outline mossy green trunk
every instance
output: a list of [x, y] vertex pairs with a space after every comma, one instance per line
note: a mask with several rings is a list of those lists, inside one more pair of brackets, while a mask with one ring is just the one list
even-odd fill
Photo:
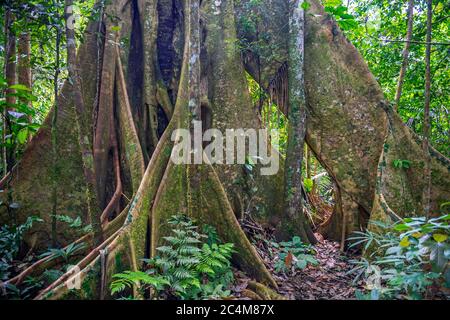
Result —
[[306, 243], [315, 243], [316, 240], [306, 219], [303, 209], [302, 170], [304, 146], [305, 142], [307, 118], [307, 108], [305, 91], [304, 68], [305, 13], [302, 7], [304, 1], [294, 1], [289, 9], [289, 39], [288, 62], [288, 115], [289, 119], [288, 130], [288, 140], [287, 153], [285, 163], [285, 187], [284, 192], [285, 196], [283, 216], [280, 225], [277, 230], [277, 237], [286, 241], [297, 235], [301, 237], [302, 241]]

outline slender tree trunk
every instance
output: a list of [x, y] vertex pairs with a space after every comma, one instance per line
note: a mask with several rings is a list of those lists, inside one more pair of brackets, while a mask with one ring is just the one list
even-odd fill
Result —
[[32, 76], [30, 60], [31, 50], [31, 38], [29, 32], [25, 32], [20, 35], [18, 42], [18, 83], [26, 86], [31, 89], [32, 85]]
[[[11, 11], [7, 9], [5, 16], [6, 51], [5, 62], [5, 75], [8, 88], [16, 83], [16, 35], [12, 29], [12, 25], [14, 21], [14, 17]], [[16, 102], [16, 98], [9, 95], [15, 92], [13, 91], [15, 90], [7, 88], [5, 92], [7, 106], [4, 110], [3, 133], [3, 142], [6, 143], [6, 137], [10, 131], [10, 125], [8, 112]], [[14, 148], [3, 147], [3, 155], [4, 177], [11, 170], [14, 163]]]
[[[32, 78], [31, 63], [30, 59], [31, 55], [31, 37], [29, 32], [23, 32], [20, 36], [18, 42], [18, 83], [24, 85], [31, 90], [32, 87]], [[32, 103], [28, 101], [24, 101], [31, 107]], [[31, 123], [33, 119], [29, 115], [29, 122]], [[29, 140], [31, 139], [31, 135], [29, 135]]]
[[397, 86], [395, 102], [395, 110], [398, 110], [401, 98], [404, 80], [408, 65], [409, 53], [411, 42], [413, 30], [414, 5], [414, 0], [409, 0], [408, 5], [408, 13], [407, 32], [405, 45], [403, 53], [403, 58]]
[[429, 217], [430, 213], [431, 189], [431, 161], [429, 149], [430, 129], [430, 111], [431, 89], [431, 52], [432, 30], [432, 0], [427, 0], [427, 15], [426, 56], [425, 58], [426, 62], [425, 87], [425, 100], [424, 113], [423, 136], [423, 149], [425, 157], [424, 176], [424, 180], [425, 186], [423, 192], [423, 200], [424, 214]]
[[79, 142], [82, 155], [83, 167], [84, 174], [86, 181], [86, 193], [88, 212], [94, 231], [96, 242], [102, 241], [102, 233], [100, 221], [101, 217], [101, 213], [95, 197], [95, 178], [93, 166], [94, 161], [91, 143], [89, 137], [89, 128], [86, 124], [85, 113], [85, 105], [81, 87], [81, 80], [77, 70], [76, 49], [76, 45], [73, 15], [73, 0], [65, 0], [65, 7], [66, 34], [67, 48], [67, 59], [68, 71], [73, 94], [73, 98], [76, 114], [76, 124], [78, 128]]
[[[144, 157], [147, 159], [151, 158], [152, 154], [158, 143], [157, 129], [158, 127], [158, 118], [157, 113], [158, 107], [157, 94], [156, 96], [157, 89], [156, 85], [157, 74], [155, 66], [157, 62], [152, 58], [152, 54], [156, 49], [156, 42], [158, 21], [157, 21], [155, 12], [157, 12], [157, 1], [145, 0], [144, 3], [144, 8], [141, 20], [143, 24], [143, 29], [142, 38], [144, 49], [144, 55], [147, 59], [144, 58], [144, 104], [142, 109], [144, 118], [148, 118], [149, 124], [145, 120], [141, 126], [141, 141], [144, 152]], [[142, 136], [143, 135], [149, 135], [147, 137]]]
[[311, 231], [303, 210], [302, 183], [302, 167], [306, 128], [306, 122], [307, 116], [305, 90], [304, 75], [304, 11], [302, 7], [303, 0], [294, 1], [294, 5], [289, 14], [289, 72], [289, 120], [287, 153], [285, 165], [285, 216], [282, 223], [282, 229], [279, 239], [287, 239], [295, 235], [300, 236], [304, 242], [308, 243], [317, 241]]
[[200, 53], [200, 4], [200, 0], [190, 0], [187, 10], [189, 11], [190, 15], [189, 33], [190, 37], [189, 53], [190, 57], [189, 62], [189, 106], [193, 121], [201, 121], [200, 96], [200, 76], [201, 72]]
[[201, 124], [201, 103], [200, 90], [201, 68], [200, 51], [201, 47], [200, 26], [200, 0], [189, 0], [185, 7], [186, 15], [189, 15], [189, 67], [188, 65], [189, 73], [188, 85], [189, 91], [189, 100], [188, 104], [190, 119], [189, 127], [191, 134], [191, 141], [193, 161], [191, 165], [187, 165], [187, 182], [188, 215], [195, 216], [193, 203], [199, 204], [201, 200], [195, 197], [195, 191], [199, 189], [201, 185], [201, 173], [197, 165], [202, 163], [203, 154], [202, 145], [198, 145], [196, 141], [199, 141], [197, 135], [202, 133], [196, 132], [194, 124]]
[[51, 196], [52, 206], [51, 217], [52, 223], [51, 230], [52, 246], [55, 247], [57, 246], [57, 218], [56, 220], [58, 199], [57, 198], [58, 182], [57, 178], [58, 174], [58, 169], [57, 162], [58, 164], [57, 126], [59, 107], [58, 103], [59, 89], [58, 85], [60, 70], [60, 53], [61, 31], [59, 27], [57, 27], [56, 34], [55, 49], [56, 47], [55, 58], [55, 67], [53, 80], [54, 90], [54, 100], [55, 100], [53, 113], [52, 118], [51, 134], [52, 154], [52, 191]]

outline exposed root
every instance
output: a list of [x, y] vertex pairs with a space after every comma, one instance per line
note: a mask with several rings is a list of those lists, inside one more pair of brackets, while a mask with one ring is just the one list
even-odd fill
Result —
[[97, 121], [95, 125], [95, 130], [93, 146], [94, 154], [94, 167], [95, 171], [97, 196], [99, 205], [102, 209], [106, 207], [106, 198], [107, 172], [111, 140], [110, 138], [111, 122], [104, 119], [110, 119], [110, 115], [113, 113], [114, 97], [114, 82], [116, 66], [116, 57], [117, 51], [115, 47], [115, 38], [110, 37], [115, 33], [112, 29], [112, 25], [107, 26], [103, 60], [103, 64], [99, 98]]
[[122, 195], [123, 188], [122, 187], [121, 172], [119, 156], [118, 142], [116, 132], [115, 125], [114, 112], [111, 112], [110, 117], [110, 122], [111, 130], [110, 134], [111, 146], [113, 150], [113, 162], [114, 172], [116, 180], [116, 190], [107, 206], [100, 217], [102, 226], [109, 219], [114, 210], [116, 210], [120, 204], [120, 200]]
[[[56, 265], [58, 265], [60, 261], [57, 258], [56, 260], [54, 255], [50, 255], [35, 262], [19, 274], [4, 283], [9, 283], [17, 286], [21, 284], [27, 277], [34, 274], [38, 274], [43, 271], [51, 268]], [[124, 211], [105, 227], [103, 233], [105, 237], [109, 237], [118, 230], [123, 223], [124, 223], [128, 207]], [[89, 233], [80, 238], [71, 244], [77, 244], [87, 242], [91, 244], [94, 238], [94, 233]], [[89, 247], [83, 251], [85, 252], [89, 252]], [[70, 244], [63, 248], [66, 249]]]
[[120, 176], [120, 164], [118, 152], [117, 148], [117, 144], [114, 151], [114, 167], [116, 179], [116, 189], [114, 194], [101, 216], [101, 222], [103, 226], [110, 218], [110, 215], [115, 211], [113, 210], [117, 210], [118, 205], [119, 205], [122, 194], [123, 189], [122, 188], [122, 184]]
[[135, 123], [133, 117], [131, 107], [124, 76], [122, 64], [119, 52], [119, 47], [116, 47], [117, 53], [116, 73], [117, 103], [118, 103], [117, 110], [121, 132], [120, 139], [123, 151], [127, 159], [128, 165], [130, 169], [133, 191], [135, 193], [138, 189], [145, 171], [145, 165], [142, 147], [141, 147]]
[[[105, 249], [108, 245], [116, 240], [116, 236], [121, 231], [119, 230], [110, 237], [99, 246], [93, 250], [82, 259], [76, 266], [81, 269], [87, 266], [94, 259], [99, 255], [100, 251]], [[35, 300], [39, 300], [45, 297], [49, 292], [68, 280], [71, 276], [76, 276], [76, 269], [71, 269], [45, 289], [39, 293]]]
[[[21, 284], [26, 277], [30, 275], [52, 267], [53, 265], [57, 265], [58, 261], [56, 260], [54, 255], [50, 255], [35, 262], [12, 279], [5, 282], [16, 286]], [[88, 234], [73, 242], [75, 244], [81, 243], [92, 239], [93, 234]], [[69, 246], [67, 246], [63, 249], [65, 249]]]
[[262, 300], [286, 300], [286, 298], [273, 290], [262, 284], [254, 281], [249, 281], [248, 286], [251, 290], [255, 292], [258, 296], [262, 297]]
[[253, 291], [248, 289], [243, 289], [241, 295], [248, 298], [251, 300], [264, 300], [263, 298]]
[[158, 81], [157, 84], [157, 100], [159, 104], [162, 108], [166, 115], [168, 119], [172, 119], [171, 118], [173, 114], [173, 105], [168, 94], [167, 88], [162, 81]]

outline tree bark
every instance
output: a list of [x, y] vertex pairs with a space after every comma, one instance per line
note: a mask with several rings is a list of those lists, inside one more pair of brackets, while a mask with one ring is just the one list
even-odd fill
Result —
[[408, 18], [407, 23], [407, 32], [405, 46], [403, 51], [403, 55], [402, 64], [398, 80], [395, 102], [395, 110], [398, 111], [399, 106], [401, 98], [404, 80], [406, 73], [408, 65], [409, 55], [409, 51], [413, 32], [414, 12], [414, 0], [408, 0], [408, 9], [407, 14]]
[[[16, 103], [16, 97], [12, 96], [16, 90], [8, 88], [11, 86], [17, 84], [17, 76], [16, 72], [17, 67], [16, 60], [16, 35], [13, 29], [13, 24], [15, 20], [13, 13], [7, 8], [5, 15], [5, 25], [6, 45], [5, 52], [6, 50], [5, 59], [5, 76], [8, 87], [5, 91], [5, 100], [7, 105], [4, 110], [3, 119], [3, 143], [6, 144], [6, 137], [10, 132], [10, 124], [8, 111], [13, 110]], [[12, 147], [8, 148], [4, 145], [3, 150], [3, 176], [5, 177], [12, 168], [14, 164], [14, 160], [15, 148]]]
[[289, 77], [289, 109], [288, 142], [286, 159], [285, 164], [285, 206], [281, 229], [277, 231], [278, 239], [287, 240], [295, 235], [299, 235], [304, 243], [315, 243], [316, 240], [312, 233], [307, 231], [310, 227], [303, 211], [302, 176], [302, 168], [306, 130], [307, 109], [306, 104], [304, 73], [304, 11], [302, 8], [303, 1], [293, 1], [293, 8], [290, 9], [289, 20], [289, 67], [288, 71]]
[[[18, 83], [24, 85], [31, 90], [32, 87], [32, 83], [31, 60], [30, 62], [31, 54], [31, 38], [30, 33], [27, 31], [21, 34], [18, 41], [18, 67], [17, 65], [18, 71]], [[31, 105], [30, 101], [28, 104]]]
[[[32, 89], [32, 80], [31, 55], [31, 36], [29, 30], [21, 34], [18, 41], [18, 83], [26, 86], [27, 88]], [[27, 103], [28, 107], [31, 108], [33, 103], [29, 101], [22, 101]], [[28, 122], [32, 123], [33, 119], [31, 115], [28, 118]], [[30, 133], [28, 136], [28, 143], [32, 137]]]
[[[101, 213], [96, 199], [95, 190], [95, 178], [93, 165], [94, 161], [91, 142], [90, 142], [85, 112], [86, 109], [83, 95], [81, 89], [81, 80], [77, 68], [75, 30], [75, 23], [73, 14], [73, 0], [65, 0], [66, 41], [67, 43], [67, 61], [70, 83], [72, 86], [71, 92], [72, 92], [76, 116], [76, 122], [79, 138], [79, 142], [83, 165], [83, 171], [86, 184], [86, 188], [85, 192], [88, 211], [88, 216], [95, 234], [95, 238], [98, 243], [102, 240], [102, 231], [100, 226], [101, 218]], [[117, 140], [113, 142], [117, 145]]]
[[61, 34], [62, 32], [58, 26], [56, 31], [55, 52], [55, 66], [53, 78], [53, 90], [55, 102], [53, 109], [51, 124], [51, 138], [52, 154], [51, 161], [52, 165], [51, 172], [51, 185], [52, 189], [51, 200], [52, 205], [51, 210], [51, 218], [52, 222], [51, 231], [52, 247], [57, 248], [57, 216], [58, 196], [58, 172], [59, 174], [58, 165], [58, 138], [57, 133], [58, 127], [58, 115], [59, 107], [58, 103], [59, 89], [60, 61], [60, 54]]
[[431, 91], [431, 52], [432, 30], [432, 0], [427, 0], [427, 22], [426, 43], [427, 41], [425, 60], [426, 65], [425, 82], [425, 99], [424, 112], [423, 135], [423, 149], [426, 155], [424, 165], [424, 175], [425, 187], [423, 191], [423, 208], [425, 216], [429, 217], [431, 209], [430, 207], [431, 197], [431, 159], [427, 151], [429, 150], [430, 128], [430, 113]]

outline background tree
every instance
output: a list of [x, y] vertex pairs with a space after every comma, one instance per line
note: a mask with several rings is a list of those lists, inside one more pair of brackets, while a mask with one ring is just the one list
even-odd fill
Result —
[[289, 9], [289, 57], [288, 61], [289, 85], [289, 103], [288, 114], [290, 121], [288, 127], [288, 141], [285, 165], [285, 215], [282, 220], [282, 226], [280, 238], [287, 240], [294, 235], [299, 235], [305, 243], [315, 243], [316, 241], [310, 226], [303, 212], [303, 204], [302, 169], [307, 120], [307, 110], [304, 77], [304, 45], [305, 31], [304, 6], [304, 1], [294, 1]]
[[[430, 117], [431, 83], [431, 52], [432, 30], [432, 0], [427, 0], [427, 17], [426, 48], [425, 61], [426, 65], [425, 84], [425, 98], [424, 113], [423, 136], [423, 147], [424, 151], [429, 151], [430, 129]], [[424, 173], [425, 187], [423, 192], [424, 212], [427, 217], [430, 215], [431, 187], [431, 160], [428, 155], [425, 160]]]
[[401, 100], [404, 79], [408, 64], [409, 54], [413, 30], [414, 8], [414, 0], [408, 0], [408, 13], [407, 28], [407, 32], [405, 42], [405, 46], [403, 52], [403, 59], [398, 81], [395, 102], [395, 107], [397, 111], [400, 102], [400, 98]]

